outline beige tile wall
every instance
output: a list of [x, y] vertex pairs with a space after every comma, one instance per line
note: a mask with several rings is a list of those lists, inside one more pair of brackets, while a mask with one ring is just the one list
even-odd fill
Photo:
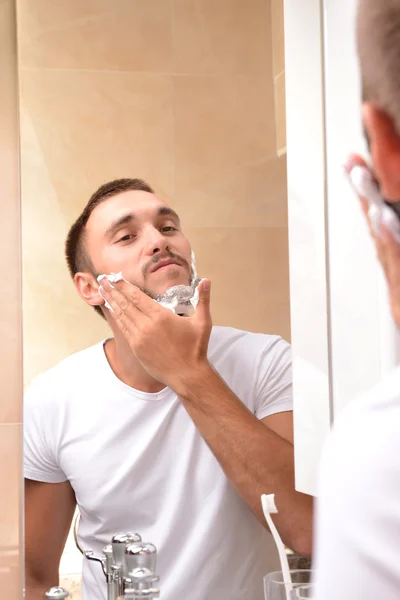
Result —
[[277, 149], [278, 157], [286, 153], [286, 114], [285, 91], [285, 69], [284, 46], [284, 0], [271, 0], [272, 46], [273, 44], [273, 72], [275, 88], [275, 102], [276, 124]]
[[275, 26], [276, 0], [56, 0], [18, 0], [22, 117], [22, 159], [24, 324], [25, 382], [66, 355], [96, 341], [108, 333], [102, 320], [78, 299], [64, 265], [63, 244], [69, 225], [81, 210], [92, 191], [104, 181], [118, 177], [143, 177], [178, 210], [197, 255], [200, 273], [213, 279], [213, 314], [215, 323], [290, 336], [286, 184], [286, 159], [276, 152], [284, 146], [275, 113], [277, 68], [283, 73], [283, 57], [275, 48], [284, 33]]
[[0, 4], [0, 71], [1, 75], [0, 98], [0, 220], [2, 227], [0, 262], [0, 271], [2, 275], [2, 289], [0, 311], [0, 331], [1, 345], [0, 368], [1, 395], [0, 410], [0, 597], [12, 600], [20, 600], [22, 596], [22, 547], [21, 543], [22, 495], [22, 351], [21, 326], [21, 279], [20, 256], [20, 212], [18, 162], [18, 104], [16, 42], [15, 2], [11, 0], [3, 0]]

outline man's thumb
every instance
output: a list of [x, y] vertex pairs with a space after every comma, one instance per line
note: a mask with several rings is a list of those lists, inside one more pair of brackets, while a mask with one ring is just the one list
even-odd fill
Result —
[[211, 284], [210, 280], [206, 279], [201, 281], [198, 287], [199, 295], [199, 300], [196, 309], [196, 314], [203, 318], [210, 319], [210, 302], [211, 288]]

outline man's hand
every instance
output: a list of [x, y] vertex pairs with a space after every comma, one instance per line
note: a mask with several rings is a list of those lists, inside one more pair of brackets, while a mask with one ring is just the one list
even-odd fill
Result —
[[[368, 215], [368, 203], [365, 198], [359, 197], [362, 209], [367, 221], [370, 233], [374, 241], [377, 251], [377, 255], [384, 271], [387, 282], [392, 313], [397, 326], [400, 327], [400, 244], [398, 244], [389, 230], [383, 225], [381, 225], [381, 235], [378, 237], [372, 227]], [[364, 159], [357, 155], [351, 155], [348, 160], [345, 167], [349, 174], [353, 167], [358, 166], [369, 167]]]
[[180, 383], [191, 377], [193, 373], [205, 367], [209, 367], [207, 357], [208, 346], [212, 325], [210, 310], [210, 282], [206, 279], [199, 284], [199, 300], [194, 317], [181, 317], [174, 314], [169, 310], [161, 306], [135, 286], [123, 281], [111, 285], [104, 277], [100, 282], [100, 292], [114, 310], [110, 312], [137, 359], [152, 377], [178, 392]]

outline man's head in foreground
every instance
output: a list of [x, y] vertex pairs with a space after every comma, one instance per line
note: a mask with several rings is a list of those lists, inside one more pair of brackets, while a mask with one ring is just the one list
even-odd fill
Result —
[[[359, 0], [357, 18], [357, 42], [363, 90], [363, 123], [370, 150], [373, 174], [378, 184], [381, 196], [389, 203], [396, 203], [398, 212], [400, 197], [400, 73], [399, 69], [400, 59], [400, 0]], [[400, 328], [400, 246], [388, 230], [381, 226], [379, 237], [371, 225], [367, 199], [360, 197], [362, 207], [377, 249], [377, 253], [387, 280], [392, 313], [396, 323]], [[366, 166], [365, 161], [361, 157], [352, 155], [349, 159], [347, 167], [348, 172], [356, 165]]]

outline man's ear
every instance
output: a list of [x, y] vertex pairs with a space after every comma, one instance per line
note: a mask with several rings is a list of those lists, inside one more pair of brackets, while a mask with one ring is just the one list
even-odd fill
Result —
[[99, 293], [99, 285], [95, 277], [91, 273], [87, 272], [79, 272], [75, 274], [74, 279], [75, 286], [79, 295], [88, 305], [93, 306], [100, 306], [104, 304], [104, 300]]
[[363, 122], [370, 141], [370, 149], [374, 172], [379, 183], [382, 196], [387, 200], [391, 200], [396, 201], [400, 200], [400, 136], [393, 120], [386, 112], [369, 103], [364, 103], [363, 108]]

